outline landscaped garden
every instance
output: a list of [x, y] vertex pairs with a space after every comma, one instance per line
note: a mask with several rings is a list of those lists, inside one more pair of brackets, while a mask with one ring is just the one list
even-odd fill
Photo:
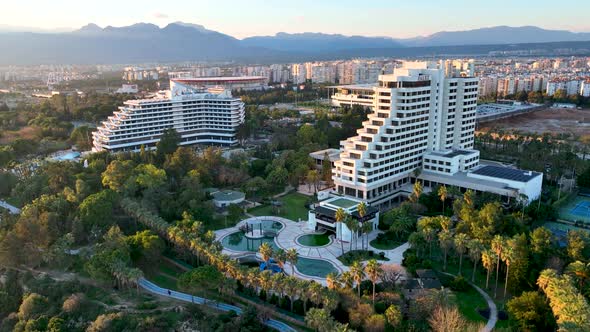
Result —
[[311, 202], [314, 198], [295, 192], [293, 192], [274, 200], [280, 204], [272, 204], [268, 202], [260, 206], [250, 209], [248, 212], [253, 215], [258, 216], [280, 216], [295, 221], [304, 220], [308, 220], [308, 213], [309, 209], [305, 205]]
[[348, 266], [352, 265], [355, 261], [364, 261], [372, 259], [375, 259], [383, 261], [389, 261], [389, 259], [383, 255], [385, 253], [377, 253], [373, 251], [369, 250], [352, 250], [354, 251], [349, 251], [338, 257], [338, 258], [344, 265]]
[[398, 240], [398, 239], [392, 236], [391, 237], [389, 232], [385, 233], [382, 233], [378, 234], [377, 238], [371, 241], [370, 240], [370, 245], [375, 248], [381, 250], [389, 250], [394, 249], [399, 246], [406, 242], [404, 241]]

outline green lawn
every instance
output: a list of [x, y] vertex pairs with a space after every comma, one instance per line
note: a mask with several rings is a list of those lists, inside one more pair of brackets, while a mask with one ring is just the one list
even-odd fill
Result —
[[169, 289], [178, 290], [177, 283], [177, 279], [184, 271], [177, 266], [162, 258], [156, 268], [149, 268], [143, 269], [147, 279], [162, 287]]
[[[501, 270], [498, 286], [498, 297], [494, 299], [495, 271], [491, 273], [489, 283], [489, 288], [485, 289], [486, 273], [479, 262], [477, 267], [477, 271], [475, 279], [475, 284], [488, 293], [488, 294], [494, 301], [498, 310], [505, 310], [506, 302], [512, 297], [509, 292], [506, 298], [503, 297], [504, 282], [504, 275]], [[483, 297], [472, 288], [472, 294], [468, 293], [461, 294], [457, 292], [457, 300], [460, 312], [466, 317], [473, 321], [477, 322], [486, 320], [475, 311], [470, 306], [476, 303], [476, 297], [479, 297], [484, 305], [479, 307], [488, 307]], [[473, 266], [473, 262], [464, 256], [463, 261], [462, 275], [469, 281], [471, 281]], [[447, 272], [458, 276], [458, 258], [451, 255], [449, 255], [446, 273]], [[442, 259], [436, 260], [439, 254], [434, 247], [433, 252], [432, 266], [434, 270], [442, 271], [443, 264]], [[509, 327], [509, 320], [503, 321], [498, 320], [496, 328]], [[481, 319], [474, 320], [478, 315]]]
[[[344, 265], [348, 266], [352, 265], [353, 262], [358, 261], [364, 261], [372, 259], [375, 259], [383, 261], [389, 261], [388, 257], [382, 257], [377, 253], [373, 251], [361, 250], [352, 250], [354, 251], [349, 251], [338, 257], [338, 258]], [[345, 249], [346, 251], [346, 246]]]
[[249, 213], [258, 216], [272, 216], [276, 215], [282, 217], [295, 221], [308, 219], [308, 210], [304, 205], [313, 197], [294, 192], [277, 199], [284, 204], [280, 207], [280, 212], [278, 215], [274, 213], [272, 205], [264, 205], [253, 208], [249, 210]]
[[395, 248], [403, 244], [405, 242], [390, 239], [392, 240], [378, 241], [377, 239], [373, 239], [375, 240], [370, 241], [370, 245], [375, 248], [381, 250], [390, 250]]
[[[473, 322], [488, 322], [485, 318], [479, 314], [478, 309], [487, 309], [487, 303], [481, 294], [474, 289], [473, 287], [469, 287], [466, 291], [462, 292], [456, 291], [453, 292], [455, 300], [459, 310], [465, 318]], [[445, 275], [439, 274], [441, 282], [446, 281], [447, 283], [453, 280], [453, 278]]]
[[460, 311], [468, 320], [475, 322], [488, 322], [485, 318], [479, 314], [478, 309], [487, 309], [487, 303], [483, 297], [471, 286], [468, 291], [464, 292], [455, 292], [457, 304]]
[[[213, 231], [227, 228], [235, 226], [237, 223], [237, 221], [232, 221], [222, 215], [216, 215], [213, 220], [208, 222], [204, 223], [204, 226], [206, 230], [211, 230]], [[240, 220], [243, 219], [242, 217]]]

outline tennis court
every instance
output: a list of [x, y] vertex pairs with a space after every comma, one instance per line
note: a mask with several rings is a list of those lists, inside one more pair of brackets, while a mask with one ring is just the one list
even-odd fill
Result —
[[573, 222], [577, 221], [581, 221], [585, 223], [590, 223], [590, 197], [586, 196], [578, 195], [570, 203], [565, 206], [561, 208], [559, 212], [560, 218]]
[[552, 232], [561, 247], [565, 247], [567, 243], [567, 235], [568, 231], [573, 230], [580, 230], [589, 231], [583, 228], [577, 227], [573, 225], [569, 225], [561, 223], [553, 222], [546, 222], [543, 226]]

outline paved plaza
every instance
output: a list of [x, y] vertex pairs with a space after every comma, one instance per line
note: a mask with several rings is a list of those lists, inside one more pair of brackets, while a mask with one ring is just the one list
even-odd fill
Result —
[[[284, 218], [273, 216], [264, 216], [260, 217], [254, 217], [243, 220], [233, 227], [216, 231], [216, 238], [220, 241], [225, 237], [240, 231], [241, 227], [247, 224], [258, 223], [262, 221], [269, 221], [282, 223], [283, 227], [274, 239], [276, 246], [285, 250], [296, 249], [300, 257], [312, 259], [325, 260], [332, 264], [340, 273], [350, 269], [337, 259], [342, 253], [342, 246], [344, 246], [344, 252], [348, 251], [349, 247], [348, 241], [342, 244], [336, 239], [334, 235], [330, 235], [330, 241], [327, 245], [313, 247], [301, 245], [297, 242], [297, 238], [303, 235], [317, 233], [307, 228], [307, 222], [295, 222]], [[401, 265], [403, 258], [403, 254], [408, 248], [410, 244], [406, 243], [391, 250], [382, 250], [374, 248], [369, 245], [369, 249], [377, 253], [383, 252], [390, 261], [380, 261], [380, 263]], [[250, 251], [237, 251], [224, 247], [223, 253], [235, 258], [260, 254]], [[299, 278], [317, 281], [325, 285], [325, 278], [309, 276], [302, 273], [295, 268], [295, 275]], [[369, 234], [369, 241], [376, 238], [380, 231], [374, 231]], [[291, 274], [292, 269], [290, 263], [285, 263], [285, 273]]]

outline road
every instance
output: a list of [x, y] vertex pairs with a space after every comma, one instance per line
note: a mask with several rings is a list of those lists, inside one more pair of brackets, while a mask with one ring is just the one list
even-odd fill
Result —
[[[142, 278], [139, 282], [139, 286], [149, 292], [162, 296], [186, 302], [204, 305], [226, 312], [233, 311], [239, 315], [242, 313], [242, 309], [236, 306], [231, 305], [214, 301], [184, 293], [162, 288], [147, 280]], [[264, 324], [278, 331], [285, 332], [295, 332], [297, 331], [290, 326], [277, 320], [269, 319]]]

